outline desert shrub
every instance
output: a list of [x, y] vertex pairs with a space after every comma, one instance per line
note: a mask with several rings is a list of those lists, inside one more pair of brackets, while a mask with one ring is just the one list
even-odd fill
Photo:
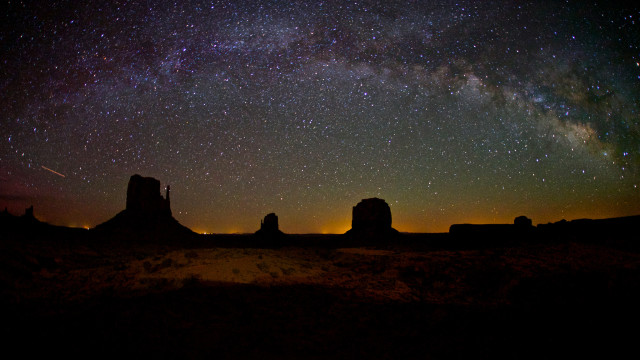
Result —
[[171, 267], [173, 263], [172, 259], [168, 258], [167, 257], [158, 267], [158, 269], [162, 269], [166, 268]]
[[385, 272], [389, 267], [389, 262], [387, 257], [381, 257], [377, 259], [375, 259], [369, 263], [371, 271], [374, 274], [379, 274]]
[[519, 275], [511, 268], [498, 263], [490, 263], [477, 268], [475, 268], [467, 272], [464, 280], [473, 290], [477, 298], [482, 297], [494, 299], [499, 299], [506, 298], [507, 295], [518, 282]]
[[417, 266], [406, 266], [399, 269], [399, 276], [400, 280], [406, 283], [415, 283], [422, 284], [427, 277], [427, 273], [424, 268]]
[[143, 266], [144, 270], [149, 273], [152, 273], [165, 268], [171, 267], [173, 263], [172, 259], [167, 258], [169, 259], [165, 259], [162, 263], [155, 265], [155, 266], [150, 263], [152, 262], [146, 261], [143, 264]]
[[269, 270], [269, 266], [264, 262], [260, 262], [256, 264], [257, 268], [263, 272], [268, 272]]
[[164, 278], [145, 278], [147, 279], [142, 279], [140, 280], [140, 284], [142, 284], [146, 286], [148, 290], [157, 291], [163, 291], [170, 287], [171, 285], [168, 279]]
[[150, 262], [149, 261], [145, 261], [143, 264], [143, 267], [146, 272], [152, 272], [152, 266]]
[[192, 274], [192, 275], [186, 278], [182, 281], [184, 287], [190, 287], [194, 286], [199, 285], [201, 280], [200, 275], [196, 274]]
[[316, 255], [322, 259], [327, 260], [333, 259], [333, 252], [329, 250], [323, 249], [316, 249], [315, 251]]

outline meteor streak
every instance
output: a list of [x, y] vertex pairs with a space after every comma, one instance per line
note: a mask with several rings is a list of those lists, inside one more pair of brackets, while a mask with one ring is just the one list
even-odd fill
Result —
[[51, 169], [44, 166], [40, 166], [44, 169], [51, 172], [64, 178], [66, 177], [66, 176], [62, 174]]

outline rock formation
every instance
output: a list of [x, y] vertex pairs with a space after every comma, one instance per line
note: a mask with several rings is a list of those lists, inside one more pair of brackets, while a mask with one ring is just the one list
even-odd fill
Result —
[[169, 195], [170, 186], [167, 186], [166, 198], [163, 198], [160, 193], [160, 181], [150, 177], [143, 177], [137, 174], [132, 176], [129, 181], [127, 191], [126, 210], [133, 213], [150, 216], [159, 215], [171, 215]]
[[25, 224], [36, 224], [41, 222], [35, 217], [34, 212], [34, 207], [32, 204], [31, 206], [25, 209], [25, 214], [20, 217], [21, 221]]
[[280, 230], [279, 229], [278, 222], [278, 218], [276, 214], [274, 213], [270, 213], [265, 216], [263, 221], [261, 221], [261, 228], [260, 230], [268, 232], [272, 232]]
[[274, 213], [268, 213], [261, 222], [261, 227], [255, 234], [263, 237], [276, 238], [285, 235], [279, 230], [278, 221], [278, 216]]
[[47, 231], [57, 227], [41, 221], [34, 216], [34, 207], [32, 204], [30, 207], [26, 208], [23, 215], [16, 216], [9, 213], [6, 207], [4, 211], [0, 212], [0, 228], [29, 232], [34, 231]]
[[352, 229], [357, 231], [358, 230], [370, 229], [381, 230], [390, 229], [392, 220], [390, 208], [384, 200], [377, 198], [368, 198], [370, 199], [365, 199], [360, 202], [353, 208], [352, 215]]
[[347, 232], [347, 234], [359, 236], [375, 237], [379, 237], [397, 233], [397, 231], [391, 227], [392, 220], [390, 207], [383, 199], [375, 198], [364, 199], [353, 207], [352, 218], [352, 229]]
[[150, 177], [143, 177], [138, 174], [131, 176], [128, 184], [127, 193], [126, 208], [111, 219], [106, 222], [96, 226], [95, 230], [100, 231], [107, 231], [128, 234], [132, 232], [139, 233], [143, 233], [153, 238], [195, 234], [191, 230], [180, 224], [172, 215], [169, 194], [171, 188], [167, 185], [166, 196], [164, 199], [160, 193], [160, 181]]
[[592, 242], [620, 246], [638, 251], [640, 244], [636, 241], [638, 230], [638, 224], [640, 224], [640, 215], [600, 219], [577, 219], [569, 221], [564, 219], [554, 223], [542, 224], [538, 224], [536, 228], [548, 238], [557, 237], [564, 240], [570, 239], [581, 241], [588, 238]]
[[532, 225], [532, 220], [525, 216], [519, 216], [514, 219], [514, 225], [524, 227], [531, 227]]

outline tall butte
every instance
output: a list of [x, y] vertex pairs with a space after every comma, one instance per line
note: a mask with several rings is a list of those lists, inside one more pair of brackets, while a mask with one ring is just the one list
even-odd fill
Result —
[[133, 213], [144, 216], [153, 216], [172, 215], [170, 205], [170, 186], [167, 186], [166, 194], [166, 198], [163, 198], [160, 193], [160, 181], [151, 177], [143, 177], [138, 174], [131, 176], [128, 184], [127, 193], [126, 210]]
[[361, 201], [353, 207], [352, 218], [352, 228], [345, 234], [358, 238], [365, 238], [379, 240], [388, 240], [399, 233], [391, 226], [392, 220], [390, 207], [385, 200], [377, 198], [368, 198]]
[[194, 234], [191, 230], [180, 224], [172, 215], [170, 203], [170, 186], [166, 190], [166, 197], [162, 197], [160, 190], [160, 181], [151, 177], [144, 177], [137, 174], [130, 177], [127, 190], [126, 208], [111, 219], [97, 226], [94, 230], [105, 232], [113, 232], [125, 235], [132, 235], [131, 233], [147, 235], [151, 237], [160, 237], [164, 238], [179, 235], [189, 235]]

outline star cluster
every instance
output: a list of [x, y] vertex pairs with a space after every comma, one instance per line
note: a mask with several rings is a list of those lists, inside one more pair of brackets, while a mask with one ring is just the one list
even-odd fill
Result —
[[476, 1], [89, 1], [10, 1], [2, 16], [0, 66], [1, 109], [0, 148], [0, 203], [15, 212], [34, 203], [39, 218], [60, 225], [95, 226], [124, 208], [127, 178], [134, 173], [154, 177], [171, 186], [174, 217], [197, 232], [253, 232], [266, 212], [277, 212], [284, 232], [343, 232], [350, 227], [351, 207], [364, 197], [382, 197], [391, 205], [395, 227], [402, 231], [447, 231], [449, 224], [464, 222], [511, 222], [516, 215], [526, 214], [537, 223], [577, 217], [604, 217], [636, 214], [640, 203], [640, 9], [602, 2]]

